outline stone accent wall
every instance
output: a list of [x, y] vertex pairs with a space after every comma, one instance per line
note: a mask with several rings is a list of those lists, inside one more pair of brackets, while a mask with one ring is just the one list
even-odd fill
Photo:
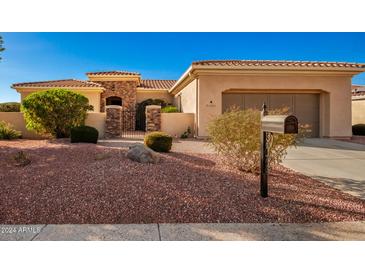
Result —
[[149, 132], [156, 131], [160, 131], [161, 129], [161, 106], [155, 105], [148, 105], [150, 106], [146, 106], [146, 131]]
[[106, 118], [105, 131], [105, 135], [104, 133], [105, 138], [114, 138], [119, 137], [121, 136], [122, 122], [122, 107], [118, 106], [107, 106], [106, 109]]
[[135, 109], [137, 97], [137, 91], [138, 81], [92, 81], [102, 85], [106, 89], [101, 95], [100, 100], [100, 112], [105, 112], [106, 98], [112, 96], [119, 96], [122, 100], [122, 105], [125, 110], [131, 109]]

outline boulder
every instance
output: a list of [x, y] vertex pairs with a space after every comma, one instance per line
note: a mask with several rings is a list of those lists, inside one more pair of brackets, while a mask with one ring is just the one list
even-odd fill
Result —
[[134, 161], [142, 163], [158, 163], [160, 159], [159, 155], [151, 149], [147, 147], [143, 144], [138, 143], [129, 147], [129, 149], [126, 155], [127, 157], [128, 158]]

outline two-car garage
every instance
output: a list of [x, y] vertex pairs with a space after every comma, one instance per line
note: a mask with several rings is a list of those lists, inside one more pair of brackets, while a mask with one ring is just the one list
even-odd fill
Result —
[[319, 137], [319, 108], [319, 94], [311, 93], [253, 93], [247, 92], [243, 93], [236, 92], [232, 93], [222, 93], [222, 111], [224, 112], [228, 110], [233, 106], [239, 107], [242, 109], [261, 109], [263, 102], [267, 105], [269, 109], [274, 109], [286, 107], [288, 108], [290, 113], [296, 115], [300, 124], [306, 125], [310, 125], [311, 129], [311, 137]]

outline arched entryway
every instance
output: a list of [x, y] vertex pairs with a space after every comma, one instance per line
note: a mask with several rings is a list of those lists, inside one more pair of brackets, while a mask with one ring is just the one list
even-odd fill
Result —
[[106, 99], [106, 103], [107, 107], [109, 105], [113, 105], [122, 106], [122, 98], [121, 98], [117, 96], [109, 96], [111, 97], [107, 97]]

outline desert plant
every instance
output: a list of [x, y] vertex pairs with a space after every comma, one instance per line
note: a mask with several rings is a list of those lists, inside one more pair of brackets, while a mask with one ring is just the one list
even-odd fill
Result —
[[13, 158], [15, 162], [15, 165], [18, 166], [25, 166], [31, 163], [31, 161], [25, 153], [24, 151], [20, 151], [16, 153]]
[[175, 113], [179, 112], [177, 108], [178, 107], [172, 106], [164, 106], [166, 107], [161, 108], [161, 112], [164, 113]]
[[50, 90], [32, 93], [24, 99], [21, 108], [24, 114], [27, 129], [35, 131], [40, 134], [50, 134], [53, 136], [58, 138], [69, 137], [71, 128], [79, 126], [84, 124], [88, 110], [92, 110], [94, 108], [88, 103], [88, 99], [82, 95], [69, 90], [61, 89], [53, 89]]
[[[223, 156], [224, 161], [230, 166], [246, 172], [258, 172], [260, 164], [260, 132], [261, 126], [260, 111], [251, 109], [241, 110], [234, 108], [226, 112], [215, 119], [209, 124], [208, 129], [211, 145], [219, 154]], [[269, 134], [269, 143], [268, 147], [269, 153], [269, 164], [272, 166], [281, 162], [286, 154], [286, 151], [289, 146], [295, 146], [298, 142], [301, 136], [305, 135], [306, 129], [301, 127], [300, 134]], [[286, 114], [288, 109], [277, 109], [269, 112], [269, 114]]]
[[95, 128], [87, 126], [80, 126], [71, 129], [71, 143], [76, 143], [80, 142], [89, 143], [97, 143], [98, 137], [98, 132]]
[[191, 129], [189, 126], [186, 131], [182, 134], [181, 134], [180, 138], [184, 139], [188, 138], [191, 134]]
[[3, 103], [0, 103], [0, 112], [20, 112], [20, 103], [16, 102], [7, 102]]
[[8, 139], [8, 140], [20, 138], [21, 136], [21, 132], [16, 130], [12, 128], [11, 124], [7, 123], [3, 121], [0, 121], [0, 140], [3, 139]]
[[144, 139], [144, 141], [145, 145], [155, 151], [160, 152], [168, 152], [171, 150], [172, 144], [172, 137], [166, 133], [162, 132], [159, 132], [155, 131], [157, 132], [152, 132], [146, 135]]
[[365, 136], [365, 124], [356, 124], [352, 126], [352, 131], [353, 135], [356, 135]]

